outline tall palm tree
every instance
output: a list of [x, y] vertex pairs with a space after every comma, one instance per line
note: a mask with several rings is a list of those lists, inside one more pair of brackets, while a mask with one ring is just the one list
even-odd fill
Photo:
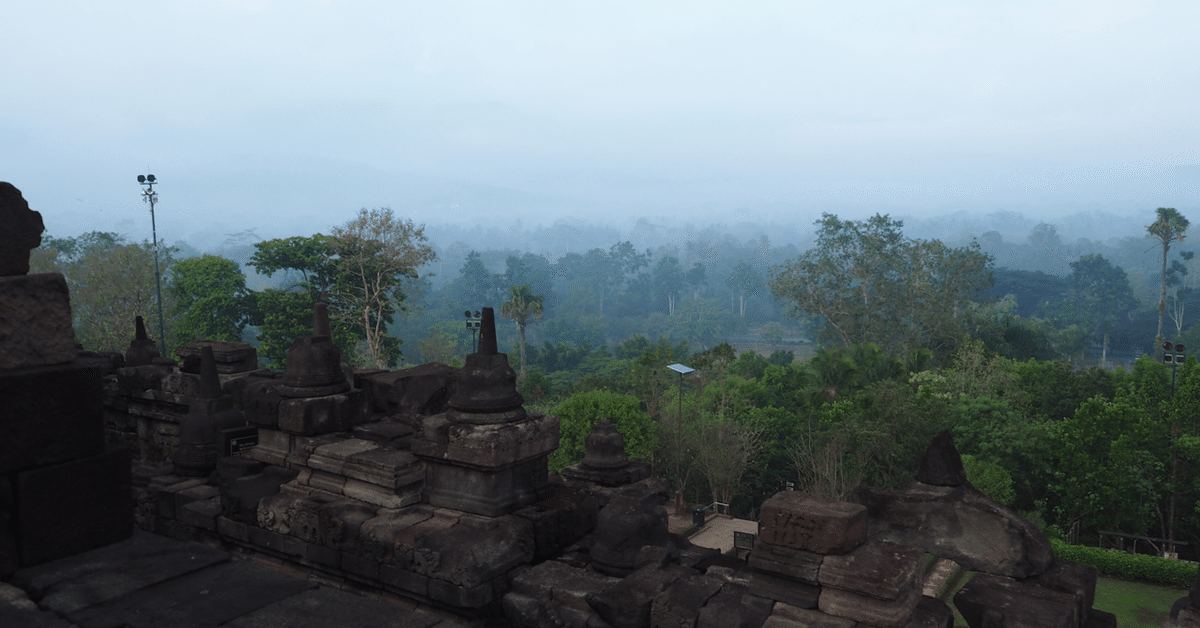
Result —
[[1174, 208], [1160, 208], [1156, 210], [1158, 218], [1153, 224], [1146, 226], [1149, 236], [1159, 240], [1162, 248], [1162, 269], [1160, 294], [1158, 330], [1155, 339], [1155, 355], [1161, 359], [1163, 338], [1162, 331], [1166, 303], [1167, 257], [1172, 240], [1184, 241], [1184, 233], [1190, 224], [1189, 220], [1184, 217]]
[[528, 324], [541, 318], [543, 314], [543, 303], [544, 297], [540, 295], [533, 295], [530, 285], [522, 285], [520, 286], [510, 286], [510, 299], [502, 304], [501, 311], [502, 316], [515, 321], [518, 333], [520, 352], [520, 379], [524, 380], [526, 372], [526, 328]]

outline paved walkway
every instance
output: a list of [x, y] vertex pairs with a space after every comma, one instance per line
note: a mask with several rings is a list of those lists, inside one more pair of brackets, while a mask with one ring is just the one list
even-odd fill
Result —
[[462, 628], [444, 615], [364, 596], [262, 566], [255, 561], [236, 558], [228, 552], [199, 543], [177, 541], [134, 528], [133, 538], [75, 556], [17, 571], [10, 584], [0, 583], [0, 626], [39, 628], [193, 628], [327, 628], [331, 626], [370, 626], [374, 628]]

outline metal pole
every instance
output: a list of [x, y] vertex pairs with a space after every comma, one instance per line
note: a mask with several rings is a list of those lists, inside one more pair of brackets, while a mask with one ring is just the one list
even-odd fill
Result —
[[161, 293], [160, 269], [159, 265], [154, 208], [155, 198], [152, 192], [149, 198], [152, 221], [152, 235], [154, 248], [155, 262], [155, 273], [160, 336], [161, 350], [165, 355], [167, 351]]

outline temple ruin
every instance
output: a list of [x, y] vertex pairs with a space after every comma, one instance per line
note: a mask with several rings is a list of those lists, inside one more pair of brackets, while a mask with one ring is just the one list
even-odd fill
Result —
[[[170, 359], [148, 338], [142, 320], [131, 321], [132, 342], [126, 355], [91, 355], [73, 344], [67, 285], [60, 275], [27, 275], [16, 256], [5, 255], [0, 280], [0, 395], [5, 436], [0, 447], [0, 580], [56, 558], [108, 546], [139, 530], [269, 560], [319, 579], [394, 597], [413, 608], [435, 610], [463, 625], [600, 628], [694, 626], [699, 628], [950, 627], [954, 620], [948, 603], [924, 593], [931, 569], [927, 554], [978, 573], [951, 601], [973, 628], [1010, 626], [1115, 627], [1115, 616], [1092, 608], [1097, 569], [1056, 561], [1039, 529], [970, 486], [948, 432], [933, 439], [912, 483], [899, 491], [859, 487], [848, 501], [833, 502], [802, 492], [782, 491], [762, 505], [758, 537], [747, 561], [700, 547], [667, 532], [667, 487], [647, 464], [628, 461], [620, 433], [606, 420], [592, 430], [582, 462], [550, 478], [546, 460], [559, 444], [558, 418], [526, 411], [506, 355], [497, 351], [493, 310], [484, 307], [480, 345], [460, 370], [434, 363], [400, 371], [354, 370], [342, 363], [323, 304], [314, 307], [313, 334], [295, 339], [284, 374], [258, 368], [254, 348], [242, 343], [202, 341], [175, 348]], [[29, 225], [4, 234], [0, 249], [33, 248], [42, 223], [5, 206], [0, 225]], [[1171, 626], [1200, 626], [1200, 586], [1172, 612]]]

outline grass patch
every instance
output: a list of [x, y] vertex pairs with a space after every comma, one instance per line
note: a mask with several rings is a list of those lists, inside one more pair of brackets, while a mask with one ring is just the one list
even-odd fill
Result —
[[[1160, 628], [1168, 617], [1171, 607], [1177, 599], [1187, 595], [1187, 588], [1146, 582], [1134, 582], [1102, 576], [1098, 578], [1093, 608], [1116, 614], [1117, 624], [1123, 628]], [[967, 624], [953, 604], [953, 597], [973, 576], [975, 572], [964, 572], [959, 581], [953, 584], [949, 594], [943, 599], [953, 610], [955, 628], [967, 628]]]
[[1165, 622], [1175, 601], [1187, 594], [1187, 588], [1169, 586], [1157, 583], [1135, 582], [1101, 576], [1097, 582], [1095, 602], [1093, 608], [1116, 614], [1118, 626], [1137, 628], [1158, 628]]

